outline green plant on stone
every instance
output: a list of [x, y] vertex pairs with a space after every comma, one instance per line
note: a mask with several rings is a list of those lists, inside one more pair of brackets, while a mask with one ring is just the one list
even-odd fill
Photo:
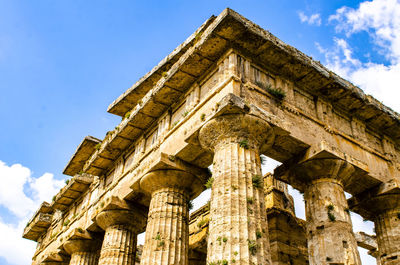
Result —
[[336, 219], [335, 215], [331, 212], [329, 210], [328, 212], [328, 217], [331, 222], [334, 222]]
[[209, 222], [209, 218], [208, 217], [204, 218], [204, 216], [197, 224], [198, 227], [201, 228], [206, 224]]
[[279, 100], [283, 100], [285, 98], [286, 94], [284, 91], [279, 88], [272, 88], [270, 85], [266, 87], [266, 91]]
[[210, 209], [210, 200], [206, 203], [205, 207], [205, 211], [209, 211]]
[[253, 240], [248, 240], [248, 246], [249, 250], [252, 255], [255, 255], [257, 251], [257, 245], [255, 241]]
[[253, 175], [252, 178], [252, 183], [254, 188], [262, 188], [263, 184], [263, 180], [261, 176], [259, 175]]
[[247, 197], [247, 203], [249, 204], [253, 204], [254, 200], [252, 197]]
[[214, 179], [213, 177], [210, 177], [207, 181], [205, 185], [206, 188], [208, 189], [212, 188], [213, 183]]
[[130, 117], [131, 113], [131, 111], [129, 111], [124, 115], [124, 119], [128, 119]]
[[259, 231], [257, 231], [256, 234], [256, 238], [259, 239], [262, 237], [262, 233]]
[[154, 239], [157, 240], [161, 240], [161, 236], [159, 232], [157, 232], [157, 234]]
[[225, 235], [222, 239], [223, 242], [226, 243], [228, 239]]
[[68, 226], [68, 225], [70, 222], [70, 220], [68, 219], [64, 221], [63, 226]]
[[189, 111], [185, 111], [182, 115], [184, 117], [186, 117], [189, 113]]
[[96, 150], [99, 150], [101, 147], [101, 143], [98, 143], [95, 147]]
[[221, 245], [221, 241], [222, 239], [220, 235], [216, 240], [220, 243], [218, 244]]
[[163, 240], [161, 240], [158, 244], [158, 245], [156, 246], [161, 247], [165, 245], [165, 241]]
[[239, 146], [245, 149], [248, 149], [249, 147], [248, 140], [244, 139], [246, 140], [243, 140], [239, 142]]
[[330, 211], [334, 210], [334, 205], [333, 204], [329, 204], [327, 207], [328, 210]]
[[265, 165], [265, 164], [267, 161], [267, 157], [263, 156], [265, 155], [260, 155], [260, 161], [261, 165]]
[[228, 261], [226, 260], [222, 260], [222, 263], [220, 264], [224, 265], [228, 265]]
[[194, 206], [192, 201], [190, 200], [187, 201], [187, 206], [189, 211], [193, 209]]
[[65, 184], [68, 185], [70, 181], [68, 178], [66, 181], [65, 179]]
[[201, 121], [204, 121], [205, 120], [205, 116], [206, 116], [203, 112], [200, 117]]

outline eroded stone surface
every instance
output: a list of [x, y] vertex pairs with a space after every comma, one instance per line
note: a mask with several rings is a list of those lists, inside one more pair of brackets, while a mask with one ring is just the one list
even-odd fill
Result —
[[[373, 250], [367, 241], [357, 243], [367, 248], [383, 264], [396, 264], [399, 255], [398, 242], [400, 236], [398, 219], [400, 186], [400, 116], [302, 53], [233, 11], [227, 8], [217, 17], [212, 17], [180, 46], [110, 106], [109, 111], [123, 117], [121, 123], [100, 140], [90, 137], [84, 140], [65, 170], [66, 174], [76, 175], [54, 198], [52, 203], [39, 210], [24, 230], [24, 237], [39, 242], [33, 258], [33, 265], [49, 262], [92, 262], [91, 258], [83, 251], [65, 251], [63, 247], [71, 239], [85, 239], [92, 233], [104, 235], [99, 264], [133, 264], [135, 260], [136, 234], [148, 231], [142, 258], [142, 264], [203, 264], [206, 255], [209, 263], [266, 264], [306, 264], [306, 242], [301, 237], [306, 227], [310, 264], [360, 264], [344, 191], [354, 196], [349, 200], [350, 209], [375, 222], [378, 249]], [[305, 193], [307, 216], [306, 224], [295, 217], [292, 200], [286, 193], [285, 185], [272, 180], [273, 187], [260, 188], [257, 179], [260, 174], [260, 153], [283, 163], [274, 173], [274, 177]], [[207, 168], [213, 164], [213, 182], [209, 225], [188, 224], [188, 200], [195, 198], [205, 189], [204, 184], [208, 176]], [[267, 226], [266, 207], [271, 225]], [[291, 231], [284, 234], [280, 229]]]
[[263, 120], [247, 115], [230, 114], [232, 115], [220, 116], [208, 123], [200, 132], [199, 138], [203, 146], [214, 152], [212, 191], [210, 209], [210, 218], [207, 257], [207, 263], [234, 262], [238, 264], [271, 264], [269, 244], [263, 187], [263, 179], [261, 172], [259, 149], [265, 138], [273, 136], [270, 130], [270, 126]]

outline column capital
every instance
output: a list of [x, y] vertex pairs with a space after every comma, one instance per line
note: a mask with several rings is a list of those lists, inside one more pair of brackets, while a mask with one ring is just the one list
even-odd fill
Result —
[[163, 169], [161, 170], [155, 170], [150, 172], [143, 176], [140, 182], [140, 188], [147, 192], [151, 194], [154, 192], [164, 188], [174, 188], [186, 191], [185, 193], [188, 195], [188, 199], [200, 193], [204, 188], [204, 180], [189, 172], [181, 170], [171, 169]]
[[97, 239], [68, 239], [63, 245], [64, 250], [70, 255], [77, 252], [95, 252], [101, 249], [101, 241]]
[[123, 225], [130, 226], [135, 232], [139, 232], [144, 230], [146, 223], [147, 216], [147, 212], [144, 208], [137, 206], [132, 205], [123, 200], [122, 200], [117, 197], [111, 197], [99, 214], [97, 214], [96, 219], [96, 223], [104, 230], [111, 226], [119, 225]]
[[394, 211], [395, 213], [400, 215], [400, 193], [389, 193], [387, 194], [383, 194], [375, 196], [371, 196], [367, 195], [363, 196], [358, 195], [353, 197], [348, 200], [349, 206], [350, 208], [362, 216], [362, 217], [372, 221], [376, 218], [381, 214], [388, 212]]
[[226, 114], [215, 117], [207, 122], [200, 130], [199, 135], [199, 140], [202, 147], [214, 153], [216, 147], [222, 144], [222, 145], [229, 142], [234, 142], [243, 145], [247, 149], [260, 149], [261, 147], [266, 148], [272, 145], [274, 138], [274, 134], [272, 128], [267, 121], [253, 115], [240, 113], [235, 113], [231, 114]]
[[301, 182], [310, 183], [314, 183], [322, 181], [325, 179], [330, 179], [329, 182], [335, 180], [338, 184], [347, 183], [349, 178], [351, 177], [355, 170], [354, 166], [346, 161], [339, 158], [319, 158], [317, 159], [312, 159], [301, 162], [293, 167], [292, 174], [297, 178], [301, 178]]

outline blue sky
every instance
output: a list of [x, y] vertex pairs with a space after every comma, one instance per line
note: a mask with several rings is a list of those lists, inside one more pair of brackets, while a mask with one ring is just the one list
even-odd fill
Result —
[[[218, 15], [224, 8], [229, 7], [268, 30], [279, 38], [314, 58], [351, 81], [395, 110], [400, 111], [398, 102], [400, 77], [400, 0], [344, 1], [303, 0], [293, 1], [282, 0], [246, 1], [119, 1], [38, 0], [32, 1], [0, 0], [0, 183], [0, 233], [13, 239], [7, 242], [0, 238], [0, 264], [28, 264], [35, 244], [20, 238], [23, 226], [41, 201], [50, 199], [63, 184], [65, 177], [62, 172], [69, 159], [84, 136], [89, 135], [101, 138], [120, 121], [119, 117], [106, 112], [107, 106], [182, 42], [213, 14]], [[364, 229], [371, 229], [368, 223]]]

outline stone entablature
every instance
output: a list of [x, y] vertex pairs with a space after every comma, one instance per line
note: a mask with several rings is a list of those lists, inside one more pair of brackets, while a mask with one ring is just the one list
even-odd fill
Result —
[[[397, 240], [398, 228], [395, 218], [399, 207], [397, 203], [388, 203], [389, 207], [383, 207], [381, 201], [394, 202], [400, 193], [397, 185], [400, 168], [399, 140], [400, 136], [399, 116], [346, 81], [231, 10], [227, 9], [217, 17], [211, 17], [198, 30], [148, 74], [110, 105], [109, 112], [122, 116], [122, 122], [101, 141], [93, 137], [85, 137], [63, 172], [74, 176], [54, 198], [47, 213], [39, 212], [25, 228], [24, 237], [38, 241], [38, 247], [34, 257], [34, 264], [44, 261], [53, 253], [76, 262], [109, 263], [109, 257], [115, 255], [134, 262], [137, 234], [145, 231], [144, 227], [134, 227], [125, 220], [123, 212], [139, 216], [139, 208], [148, 211], [146, 243], [143, 250], [142, 264], [188, 264], [189, 226], [187, 203], [201, 193], [210, 174], [207, 169], [212, 163], [214, 168], [210, 220], [207, 259], [209, 263], [237, 260], [241, 264], [271, 264], [271, 256], [265, 211], [264, 190], [254, 183], [261, 173], [260, 154], [265, 155], [283, 163], [275, 172], [275, 177], [306, 193], [307, 217], [306, 224], [310, 264], [320, 264], [328, 262], [360, 264], [356, 242], [348, 212], [351, 209], [376, 222], [380, 229], [377, 236], [385, 262], [393, 262], [399, 249], [390, 247], [386, 239]], [[280, 208], [279, 213], [294, 214], [293, 203], [287, 193], [287, 187], [276, 180], [269, 179], [266, 202], [271, 209]], [[81, 254], [64, 246], [73, 233], [80, 240], [74, 246], [96, 237], [105, 238], [98, 255], [94, 253], [95, 246]], [[364, 206], [371, 202], [376, 203], [378, 210], [372, 212]], [[348, 205], [344, 195], [345, 191], [353, 195]], [[124, 245], [114, 241], [117, 236], [129, 243]], [[205, 249], [203, 244], [196, 257], [198, 261]], [[323, 247], [318, 243], [323, 239], [330, 243]], [[226, 238], [225, 244], [220, 246], [217, 241]], [[109, 222], [111, 217], [125, 222]], [[207, 231], [200, 227], [200, 234]], [[339, 231], [340, 237], [333, 236]]]

